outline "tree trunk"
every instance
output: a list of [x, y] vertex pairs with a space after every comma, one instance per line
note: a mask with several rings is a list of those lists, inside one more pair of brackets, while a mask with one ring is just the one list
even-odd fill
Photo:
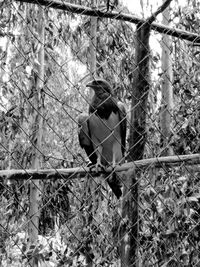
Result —
[[[40, 169], [41, 161], [41, 153], [40, 155], [41, 148], [41, 144], [43, 133], [43, 117], [39, 114], [43, 114], [43, 97], [42, 93], [44, 84], [44, 28], [44, 11], [42, 7], [38, 7], [38, 34], [41, 47], [40, 48], [38, 54], [38, 61], [39, 63], [35, 71], [35, 84], [33, 84], [35, 93], [33, 99], [33, 105], [34, 107], [32, 117], [33, 115], [32, 135], [31, 142], [34, 146], [33, 148], [32, 169]], [[29, 225], [29, 236], [30, 244], [35, 245], [37, 244], [39, 228], [39, 208], [41, 195], [40, 188], [40, 184], [39, 180], [31, 180], [30, 185], [30, 203], [29, 216], [30, 220]], [[31, 266], [37, 266], [37, 260], [33, 257], [31, 260]]]
[[[143, 23], [138, 23], [136, 30], [136, 43], [135, 56], [136, 60], [135, 65], [135, 69], [133, 73], [133, 83], [131, 94], [132, 98], [131, 113], [130, 136], [129, 143], [129, 150], [128, 161], [133, 161], [142, 159], [143, 157], [146, 141], [146, 127], [147, 101], [150, 88], [149, 77], [149, 57], [150, 53], [149, 42], [150, 33], [152, 24], [158, 14], [164, 11], [169, 5], [172, 0], [165, 0], [161, 6]], [[138, 247], [138, 225], [139, 221], [138, 212], [138, 191], [136, 175], [132, 170], [131, 174], [127, 174], [128, 186], [126, 182], [125, 183], [123, 195], [122, 212], [122, 218], [121, 245], [121, 266], [132, 267], [136, 267], [139, 263], [137, 247]], [[127, 231], [128, 228], [122, 226], [128, 222], [129, 228], [132, 231]], [[139, 178], [140, 174], [138, 171], [137, 175]]]
[[[90, 50], [89, 57], [90, 55], [89, 62], [89, 66], [90, 76], [92, 80], [96, 75], [96, 52], [97, 38], [96, 40], [97, 32], [97, 17], [91, 17], [90, 36]], [[94, 3], [93, 5], [95, 6]]]
[[[144, 149], [146, 140], [146, 124], [147, 102], [149, 90], [149, 53], [150, 55], [149, 47], [150, 25], [146, 23], [144, 24], [138, 24], [136, 34], [136, 66], [134, 71], [133, 80], [132, 93], [131, 91], [132, 99], [131, 120], [129, 146], [129, 161], [135, 161], [143, 158]], [[137, 252], [138, 242], [137, 238], [138, 234], [138, 188], [134, 169], [126, 174], [123, 196], [122, 211], [122, 223], [120, 231], [121, 243], [121, 267], [134, 267], [138, 266], [138, 261]]]
[[129, 148], [129, 161], [139, 160], [143, 158], [144, 148], [146, 141], [146, 124], [147, 104], [149, 89], [150, 88], [149, 81], [149, 56], [150, 52], [149, 47], [150, 25], [146, 23], [144, 24], [138, 24], [136, 34], [136, 49], [135, 53], [136, 61], [135, 65], [136, 65], [134, 72], [133, 78], [132, 89], [131, 96], [132, 94], [131, 116]]
[[[95, 78], [96, 76], [96, 48], [97, 42], [96, 38], [97, 34], [97, 17], [91, 17], [90, 20], [90, 39], [89, 56], [88, 60], [89, 66], [89, 75], [91, 80]], [[88, 201], [88, 209], [87, 222], [90, 226], [90, 228], [93, 223], [93, 211], [94, 207], [93, 206], [95, 202], [95, 198], [93, 201], [93, 196], [92, 192], [94, 192], [96, 188], [96, 184], [93, 180], [93, 179], [89, 174], [86, 179], [88, 180], [89, 178], [89, 184], [87, 180], [86, 182], [86, 186], [90, 187], [85, 191], [91, 195], [87, 195]], [[94, 256], [92, 250], [92, 241], [90, 240], [89, 239], [85, 245], [85, 250], [86, 266], [88, 267], [92, 267], [93, 265], [93, 260]], [[97, 5], [96, 0], [92, 0], [91, 3], [92, 8], [96, 8]], [[89, 94], [89, 99], [92, 99], [93, 93], [93, 91], [90, 87]]]
[[133, 168], [128, 170], [124, 176], [124, 186], [122, 206], [122, 212], [121, 216], [122, 218], [120, 228], [120, 236], [121, 244], [120, 249], [121, 267], [134, 267], [138, 266], [137, 250], [138, 234], [138, 186], [137, 181], [135, 178], [135, 168]]
[[[161, 60], [162, 64], [161, 69], [162, 67], [162, 85], [161, 89], [162, 91], [162, 107], [160, 119], [161, 133], [161, 141], [162, 153], [161, 153], [163, 156], [168, 155], [173, 155], [173, 150], [171, 146], [169, 145], [171, 130], [172, 113], [173, 109], [173, 98], [172, 77], [172, 67], [171, 50], [172, 48], [171, 37], [167, 35], [163, 35], [162, 40], [162, 56]], [[163, 13], [163, 24], [167, 26], [168, 26], [170, 17], [170, 11], [169, 6]]]

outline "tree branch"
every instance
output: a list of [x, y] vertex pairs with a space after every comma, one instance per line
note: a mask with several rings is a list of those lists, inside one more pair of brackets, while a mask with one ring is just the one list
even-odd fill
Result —
[[152, 24], [153, 22], [154, 20], [155, 22], [156, 17], [166, 9], [170, 4], [172, 0], [167, 0], [156, 10], [158, 11], [156, 11], [147, 19], [147, 23]]
[[[84, 177], [87, 173], [93, 176], [99, 176], [100, 173], [93, 172], [87, 167], [76, 167], [78, 168], [58, 169], [47, 169], [35, 170], [31, 169], [27, 170], [0, 170], [0, 179], [7, 178], [11, 180], [19, 180], [26, 179], [24, 180], [33, 179], [69, 179], [69, 180], [77, 178]], [[155, 158], [144, 159], [132, 162], [125, 163], [121, 165], [116, 166], [115, 171], [119, 172], [126, 171], [132, 168], [141, 169], [149, 167], [162, 168], [160, 167], [167, 166], [172, 167], [180, 165], [181, 162], [188, 166], [189, 165], [200, 164], [200, 154], [192, 154], [190, 155], [184, 155], [174, 156]], [[114, 170], [111, 168], [107, 168], [106, 173], [110, 173]], [[195, 171], [200, 171], [200, 166], [197, 167], [199, 168], [195, 168]]]
[[[51, 8], [58, 9], [73, 13], [90, 16], [94, 16], [102, 18], [108, 18], [125, 21], [136, 24], [140, 23], [144, 23], [147, 21], [146, 20], [138, 18], [138, 17], [126, 14], [115, 12], [114, 11], [110, 12], [103, 12], [99, 10], [93, 9], [87, 7], [83, 7], [83, 6], [66, 3], [64, 3], [59, 0], [16, 0], [14, 1], [36, 4], [44, 6]], [[160, 33], [163, 33], [171, 36], [181, 38], [179, 39], [184, 39], [191, 42], [200, 43], [200, 35], [177, 29], [173, 29], [164, 25], [156, 23], [152, 23], [151, 28], [152, 29]]]

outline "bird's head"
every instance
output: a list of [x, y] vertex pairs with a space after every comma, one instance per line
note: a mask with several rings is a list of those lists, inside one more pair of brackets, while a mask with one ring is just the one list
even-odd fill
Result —
[[86, 87], [89, 87], [93, 89], [96, 93], [100, 92], [107, 93], [111, 94], [112, 93], [112, 89], [109, 83], [106, 81], [102, 79], [96, 79], [98, 80], [93, 80], [86, 85]]

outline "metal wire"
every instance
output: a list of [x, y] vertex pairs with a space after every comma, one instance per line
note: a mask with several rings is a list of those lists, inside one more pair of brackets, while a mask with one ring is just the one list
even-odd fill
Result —
[[[129, 238], [135, 243], [136, 248], [135, 266], [199, 266], [199, 233], [200, 211], [199, 171], [180, 159], [180, 165], [162, 164], [156, 167], [152, 164], [134, 170], [135, 181], [129, 189], [128, 172], [116, 173], [124, 190], [122, 198], [117, 200], [106, 183], [115, 174], [115, 167], [110, 174], [102, 172], [95, 174], [90, 171], [83, 178], [79, 173], [80, 169], [88, 170], [88, 157], [80, 147], [78, 139], [78, 117], [81, 112], [88, 114], [89, 121], [93, 115], [87, 113], [91, 101], [88, 90], [85, 86], [93, 76], [90, 65], [90, 47], [95, 44], [90, 32], [91, 19], [95, 11], [97, 16], [96, 43], [96, 77], [107, 80], [112, 86], [115, 99], [120, 99], [126, 106], [127, 133], [126, 152], [120, 163], [133, 160], [130, 155], [135, 148], [137, 154], [138, 143], [145, 142], [143, 158], [157, 158], [167, 156], [199, 153], [199, 75], [199, 48], [196, 44], [199, 40], [199, 28], [194, 26], [200, 21], [196, 11], [200, 6], [195, 2], [187, 11], [181, 6], [174, 4], [174, 12], [176, 19], [171, 17], [171, 23], [174, 29], [160, 25], [160, 21], [154, 21], [150, 33], [150, 41], [147, 45], [137, 40], [136, 26], [132, 23], [138, 23], [137, 31], [141, 30], [148, 19], [131, 19], [132, 14], [124, 15], [126, 8], [119, 4], [116, 11], [112, 9], [117, 1], [112, 1], [107, 8], [103, 0], [98, 6], [97, 11], [90, 9], [90, 1], [84, 6], [76, 6], [73, 1], [52, 2], [36, 1], [35, 5], [21, 2], [2, 2], [0, 44], [3, 53], [0, 71], [0, 170], [23, 169], [27, 175], [25, 181], [16, 175], [16, 181], [0, 176], [0, 212], [5, 215], [0, 218], [0, 266], [37, 266], [37, 262], [48, 264], [52, 266], [128, 266], [122, 253], [122, 243]], [[39, 157], [40, 169], [54, 169], [56, 174], [41, 178], [38, 171], [38, 184], [28, 171], [32, 166], [32, 161], [35, 155]], [[37, 30], [37, 12], [42, 5], [45, 12], [45, 43], [43, 44]], [[34, 185], [39, 197], [38, 211], [30, 216], [29, 209], [31, 205], [30, 192], [31, 185]], [[131, 224], [128, 215], [124, 216], [126, 205], [130, 205], [130, 199], [137, 206], [138, 212], [135, 225]], [[39, 218], [37, 244], [30, 244], [30, 227], [33, 217]], [[38, 70], [38, 53], [43, 45], [45, 54], [44, 80], [41, 80]], [[162, 90], [163, 84], [168, 82], [173, 94], [172, 109]], [[142, 94], [137, 93], [137, 74], [140, 70], [140, 78], [149, 84]], [[133, 125], [132, 117], [140, 109], [145, 116], [145, 121]], [[41, 119], [43, 132], [41, 146], [38, 146], [37, 139], [41, 129], [34, 124], [37, 116]], [[149, 52], [141, 62], [137, 62], [137, 46]], [[75, 167], [77, 171], [66, 178], [58, 169]], [[168, 69], [162, 69], [162, 50], [168, 52]], [[115, 128], [109, 127], [104, 120], [103, 124], [110, 134], [98, 144], [101, 145], [113, 135]], [[150, 72], [148, 78], [140, 67], [147, 59]], [[133, 126], [137, 137], [133, 145], [130, 141]], [[44, 84], [39, 93], [36, 89], [38, 79]], [[165, 44], [161, 30], [171, 38]], [[170, 125], [161, 124], [165, 113]], [[58, 10], [67, 6], [74, 12]], [[133, 196], [131, 192], [137, 187], [138, 195]], [[164, 127], [168, 127], [170, 134], [166, 136]], [[133, 235], [132, 228], [137, 229], [137, 236]], [[42, 102], [36, 105], [37, 96]], [[147, 106], [143, 101], [148, 95]], [[114, 136], [115, 142], [120, 141]], [[173, 78], [168, 77], [168, 71]], [[95, 147], [94, 154], [99, 148]]]

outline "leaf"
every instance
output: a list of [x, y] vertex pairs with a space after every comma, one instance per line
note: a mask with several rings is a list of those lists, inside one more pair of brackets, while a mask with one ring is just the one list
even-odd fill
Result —
[[181, 127], [182, 129], [186, 129], [189, 123], [188, 119], [186, 117], [184, 121], [184, 122]]
[[188, 178], [186, 176], [182, 176], [178, 178], [178, 181], [186, 181]]
[[33, 64], [35, 72], [37, 70], [40, 65], [40, 63], [36, 57], [34, 60], [34, 64]]
[[25, 67], [25, 69], [26, 71], [29, 76], [30, 76], [32, 71], [32, 67], [28, 65]]
[[197, 194], [192, 196], [187, 198], [189, 200], [187, 201], [194, 202], [198, 202], [200, 197], [200, 194]]

